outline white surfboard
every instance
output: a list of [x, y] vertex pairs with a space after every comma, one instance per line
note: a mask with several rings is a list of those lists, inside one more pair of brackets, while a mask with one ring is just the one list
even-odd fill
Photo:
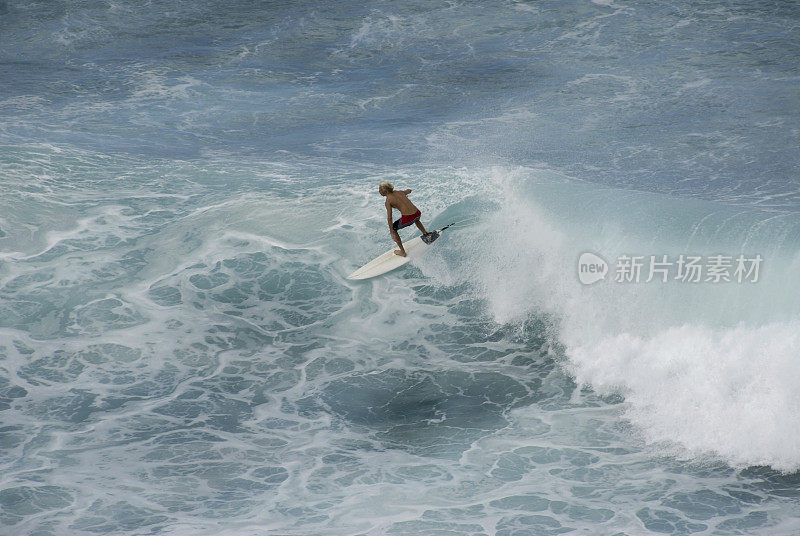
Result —
[[359, 280], [371, 278], [384, 274], [401, 266], [416, 258], [422, 256], [429, 248], [432, 243], [439, 237], [441, 232], [449, 226], [439, 230], [430, 232], [425, 236], [419, 236], [402, 243], [406, 252], [405, 258], [394, 253], [396, 246], [389, 250], [347, 276], [348, 280]]

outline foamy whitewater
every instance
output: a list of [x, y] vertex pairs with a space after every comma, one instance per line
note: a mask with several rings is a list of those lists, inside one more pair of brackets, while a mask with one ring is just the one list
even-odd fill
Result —
[[[800, 5], [793, 2], [369, 2], [0, 1], [0, 535], [346, 536], [459, 535], [791, 535], [800, 533], [800, 300]], [[410, 189], [429, 229], [459, 221], [423, 257], [388, 275], [359, 283], [344, 276], [390, 247], [379, 181]], [[674, 277], [617, 281], [619, 258], [762, 258], [757, 279], [687, 282]], [[583, 285], [578, 261], [586, 252], [608, 264], [604, 278]]]

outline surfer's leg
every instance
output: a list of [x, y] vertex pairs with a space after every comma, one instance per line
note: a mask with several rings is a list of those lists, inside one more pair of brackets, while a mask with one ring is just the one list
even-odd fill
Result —
[[395, 254], [401, 256], [406, 256], [406, 253], [402, 244], [402, 241], [397, 231], [393, 230], [391, 233], [392, 238], [396, 242], [400, 249], [394, 251]]
[[418, 220], [415, 222], [417, 227], [422, 233], [423, 234], [427, 234], [427, 232], [421, 221]]

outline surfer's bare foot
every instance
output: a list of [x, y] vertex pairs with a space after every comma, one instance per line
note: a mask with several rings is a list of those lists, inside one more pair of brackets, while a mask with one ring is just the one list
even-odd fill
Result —
[[406, 256], [406, 253], [403, 251], [399, 250], [395, 250], [394, 253], [399, 256], [404, 257]]

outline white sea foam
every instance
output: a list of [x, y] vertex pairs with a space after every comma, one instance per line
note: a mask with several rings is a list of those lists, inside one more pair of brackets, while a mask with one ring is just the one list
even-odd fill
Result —
[[[574, 214], [571, 227], [562, 227], [564, 221], [539, 207], [529, 194], [538, 182], [495, 170], [501, 207], [481, 222], [484, 228], [505, 229], [501, 240], [482, 232], [473, 248], [463, 245], [469, 267], [461, 273], [480, 288], [489, 312], [499, 323], [518, 322], [535, 312], [549, 314], [558, 325], [558, 337], [565, 346], [569, 369], [579, 383], [590, 385], [600, 393], [619, 393], [625, 396], [625, 416], [645, 439], [682, 456], [719, 455], [734, 466], [768, 465], [786, 472], [800, 468], [800, 391], [795, 380], [800, 376], [800, 317], [795, 302], [783, 299], [785, 284], [797, 270], [796, 259], [776, 253], [765, 262], [773, 262], [772, 271], [757, 285], [714, 286], [711, 282], [690, 287], [673, 284], [624, 284], [607, 281], [583, 288], [575, 274], [575, 263], [582, 246], [621, 252], [629, 248], [672, 249], [664, 221], [650, 215], [651, 227], [622, 232], [626, 219], [614, 213], [614, 206], [601, 209], [607, 221], [590, 221], [597, 215], [591, 211]], [[736, 222], [743, 218], [717, 215], [723, 226], [707, 221], [694, 227], [694, 238], [684, 238], [691, 247], [727, 247], [741, 239], [745, 247], [772, 250], [763, 239], [774, 217], [758, 218], [741, 237]], [[634, 201], [625, 203], [632, 212], [650, 205]], [[662, 240], [640, 241], [649, 231]]]
[[796, 380], [800, 375], [800, 320], [755, 327], [740, 326], [727, 329], [715, 329], [694, 325], [667, 328], [652, 336], [644, 337], [625, 332], [586, 344], [570, 346], [569, 353], [577, 380], [591, 385], [600, 392], [618, 391], [625, 395], [627, 404], [626, 417], [640, 429], [649, 442], [679, 443], [686, 451], [684, 455], [699, 455], [709, 452], [717, 453], [734, 466], [767, 465], [785, 471], [793, 471], [800, 467], [800, 394]]

